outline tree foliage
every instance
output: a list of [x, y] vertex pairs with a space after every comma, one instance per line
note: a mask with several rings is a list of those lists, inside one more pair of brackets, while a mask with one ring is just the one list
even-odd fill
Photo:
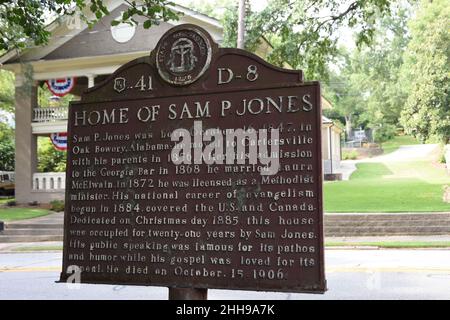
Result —
[[[46, 28], [47, 22], [53, 18], [58, 18], [67, 15], [80, 15], [81, 20], [91, 26], [110, 13], [103, 0], [92, 0], [90, 1], [78, 0], [10, 0], [10, 1], [0, 0], [0, 49], [10, 50], [14, 48], [22, 48], [31, 44], [25, 39], [30, 39], [33, 45], [42, 45], [47, 43], [51, 34]], [[137, 2], [124, 0], [129, 6], [123, 13], [120, 19], [112, 21], [112, 25], [117, 25], [120, 23], [139, 24], [135, 17], [138, 16], [145, 17], [144, 28], [149, 28], [153, 25], [157, 24], [161, 21], [175, 20], [179, 17], [167, 6], [172, 3], [166, 0], [145, 0]], [[88, 14], [91, 13], [92, 17]]]
[[450, 140], [450, 46], [450, 7], [447, 0], [435, 0], [431, 1], [422, 1], [416, 18], [410, 22], [411, 40], [405, 54], [405, 63], [403, 67], [402, 83], [406, 88], [407, 98], [406, 103], [401, 115], [401, 122], [406, 130], [423, 141], [437, 139], [448, 144]]
[[[402, 88], [403, 84], [400, 80], [400, 70], [403, 64], [403, 54], [409, 41], [407, 29], [407, 22], [411, 15], [412, 7], [407, 4], [391, 6], [391, 14], [380, 18], [375, 24], [376, 30], [373, 36], [372, 45], [356, 48], [348, 53], [341, 49], [339, 55], [345, 58], [340, 60], [338, 64], [341, 69], [337, 72], [339, 76], [333, 75], [329, 82], [326, 82], [326, 93], [331, 96], [335, 108], [338, 113], [346, 118], [347, 132], [356, 125], [373, 129], [375, 141], [382, 142], [393, 137], [399, 124], [398, 120], [406, 98]], [[350, 117], [351, 123], [347, 122]]]
[[14, 141], [15, 140], [7, 138], [9, 139], [0, 139], [0, 171], [14, 171], [15, 163], [15, 148]]
[[343, 57], [344, 62], [342, 68], [337, 72], [330, 72], [329, 81], [326, 82], [324, 88], [324, 94], [326, 98], [328, 98], [334, 107], [331, 111], [325, 111], [326, 115], [334, 118], [338, 115], [344, 119], [345, 126], [347, 137], [349, 137], [353, 128], [361, 123], [359, 118], [361, 113], [365, 110], [366, 102], [361, 91], [361, 79], [362, 75], [357, 70], [359, 66], [356, 60], [352, 59], [352, 57], [341, 48], [341, 54]]
[[[329, 0], [269, 0], [266, 8], [258, 13], [248, 9], [245, 22], [246, 26], [245, 49], [254, 52], [263, 38], [267, 39], [274, 48], [267, 58], [272, 63], [279, 66], [289, 65], [294, 69], [303, 69], [307, 79], [325, 79], [328, 75], [327, 65], [338, 53], [338, 40], [341, 34], [340, 28], [349, 27], [356, 31], [356, 41], [358, 45], [368, 44], [372, 42], [375, 31], [375, 21], [384, 15], [390, 13], [392, 5], [390, 0], [363, 0], [351, 1]], [[237, 1], [217, 0], [213, 3], [222, 8], [220, 15], [213, 14], [221, 19], [224, 27], [224, 38], [222, 46], [227, 47], [237, 47], [237, 22], [238, 16]], [[203, 8], [200, 4], [195, 9], [210, 15], [212, 10], [211, 6]]]
[[13, 128], [8, 124], [7, 115], [14, 113], [14, 79], [12, 73], [0, 69], [0, 170], [13, 171], [15, 164], [15, 155], [14, 132]]
[[15, 164], [15, 153], [14, 134], [14, 130], [5, 121], [1, 121], [0, 124], [0, 171], [4, 170], [5, 171], [13, 171]]
[[218, 20], [222, 20], [226, 12], [232, 8], [235, 8], [236, 0], [190, 0], [187, 6], [192, 9], [208, 16], [214, 18]]
[[391, 2], [387, 0], [361, 0], [344, 2], [336, 0], [308, 0], [304, 1], [286, 0], [271, 0], [266, 9], [259, 13], [253, 15], [249, 18], [248, 35], [248, 40], [251, 45], [264, 34], [274, 46], [274, 50], [268, 57], [269, 61], [280, 66], [287, 62], [293, 69], [303, 69], [307, 79], [327, 78], [327, 65], [338, 53], [338, 40], [341, 35], [340, 28], [349, 27], [356, 31], [356, 45], [368, 44], [372, 42], [375, 29], [374, 22], [381, 16], [390, 12], [391, 8]]
[[[221, 44], [222, 47], [237, 47], [237, 36], [238, 14], [238, 2], [234, 0], [191, 0], [188, 6], [197, 11], [221, 21], [223, 28], [223, 40]], [[252, 12], [248, 9], [246, 19], [248, 25], [248, 20]], [[249, 41], [247, 41], [247, 50], [248, 48]]]
[[57, 150], [54, 147], [49, 137], [38, 137], [38, 172], [64, 172], [66, 165], [66, 152]]
[[[37, 95], [37, 100], [39, 107], [43, 108], [50, 107], [63, 107], [61, 106], [68, 107], [70, 102], [71, 101], [76, 99], [78, 98], [74, 95], [70, 94], [70, 93], [65, 95], [62, 97], [55, 97], [53, 93], [49, 90], [46, 84], [45, 83], [40, 86], [38, 86]], [[52, 98], [57, 98], [57, 100], [52, 100]]]
[[0, 70], [0, 110], [11, 113], [14, 112], [14, 103], [15, 99], [14, 94], [14, 78], [12, 73], [4, 70]]
[[360, 85], [361, 91], [367, 94], [367, 104], [364, 116], [368, 126], [372, 128], [380, 128], [398, 125], [398, 120], [406, 99], [400, 78], [400, 70], [403, 64], [403, 55], [409, 41], [407, 26], [408, 19], [411, 15], [410, 8], [400, 7], [396, 7], [392, 15], [386, 16], [379, 20], [377, 24], [377, 31], [374, 37], [374, 41], [372, 45], [354, 53], [359, 65], [358, 71], [362, 76]]

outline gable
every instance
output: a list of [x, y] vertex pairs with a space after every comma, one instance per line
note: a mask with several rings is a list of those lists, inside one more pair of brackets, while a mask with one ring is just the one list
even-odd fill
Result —
[[146, 19], [140, 16], [135, 19], [140, 23], [135, 28], [134, 36], [127, 42], [121, 43], [115, 40], [112, 35], [111, 28], [111, 22], [120, 16], [127, 6], [124, 4], [117, 8], [109, 15], [100, 20], [92, 29], [87, 28], [79, 34], [55, 50], [44, 57], [43, 59], [48, 60], [63, 59], [94, 56], [109, 55], [134, 52], [149, 51], [153, 49], [159, 38], [174, 25], [162, 21], [159, 26], [154, 26], [149, 29], [143, 29], [143, 23]]
[[[106, 4], [111, 13], [96, 23], [92, 29], [87, 28], [85, 22], [80, 22], [78, 27], [71, 17], [65, 16], [53, 22], [46, 28], [53, 33], [48, 45], [28, 48], [20, 53], [15, 50], [6, 53], [0, 57], [0, 64], [8, 65], [20, 62], [48, 61], [65, 59], [82, 58], [100, 56], [111, 56], [125, 54], [147, 53], [152, 50], [163, 33], [175, 25], [187, 23], [193, 23], [206, 29], [213, 37], [216, 42], [221, 43], [223, 31], [219, 21], [178, 5], [169, 6], [173, 11], [183, 13], [178, 21], [163, 22], [148, 29], [143, 29], [143, 23], [146, 19], [142, 17], [134, 17], [140, 23], [135, 29], [134, 35], [129, 41], [122, 43], [114, 40], [111, 31], [111, 21], [121, 16], [127, 5], [118, 0], [105, 0]], [[86, 12], [87, 16], [93, 18], [92, 13]]]

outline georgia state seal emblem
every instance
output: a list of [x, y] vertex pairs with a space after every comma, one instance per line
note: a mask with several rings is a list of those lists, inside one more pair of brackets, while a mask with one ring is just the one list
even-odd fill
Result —
[[211, 61], [211, 45], [209, 40], [201, 30], [193, 27], [189, 27], [176, 30], [165, 35], [161, 40], [156, 50], [156, 65], [160, 76], [168, 83], [179, 86], [191, 84], [201, 77], [208, 68]]

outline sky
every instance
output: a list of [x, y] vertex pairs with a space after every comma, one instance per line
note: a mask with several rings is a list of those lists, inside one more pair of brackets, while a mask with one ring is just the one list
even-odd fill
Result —
[[3, 110], [0, 110], [0, 121], [5, 121], [6, 123], [14, 128], [15, 127], [14, 114], [12, 113], [7, 112]]

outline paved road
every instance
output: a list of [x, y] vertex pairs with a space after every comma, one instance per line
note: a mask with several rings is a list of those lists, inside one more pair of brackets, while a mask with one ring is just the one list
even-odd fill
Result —
[[[329, 291], [323, 295], [315, 295], [241, 291], [218, 290], [209, 290], [209, 299], [278, 299], [282, 300], [329, 299], [450, 299], [450, 250], [327, 250], [326, 259], [326, 266]], [[0, 253], [0, 299], [167, 299], [168, 292], [167, 288], [153, 287], [143, 287], [103, 285], [81, 285], [79, 289], [62, 284], [54, 283], [58, 278], [61, 262], [61, 253]]]

